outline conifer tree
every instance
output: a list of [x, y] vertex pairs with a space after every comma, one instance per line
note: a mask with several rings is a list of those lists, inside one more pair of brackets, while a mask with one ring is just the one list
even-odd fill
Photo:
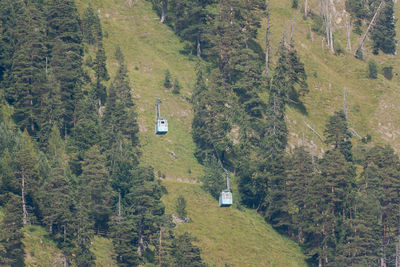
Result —
[[173, 253], [176, 260], [176, 265], [181, 267], [188, 266], [199, 267], [206, 266], [202, 261], [200, 248], [194, 245], [193, 242], [197, 240], [197, 239], [193, 237], [186, 231], [185, 233], [175, 238], [174, 243]]
[[91, 3], [90, 1], [88, 6], [83, 13], [82, 18], [82, 25], [83, 37], [86, 42], [91, 45], [95, 45], [102, 41], [102, 33], [101, 24], [100, 20], [98, 16], [95, 12]]
[[41, 97], [44, 91], [44, 85], [46, 80], [45, 73], [45, 59], [47, 51], [45, 40], [45, 25], [43, 21], [43, 15], [34, 2], [28, 2], [27, 4], [23, 4], [20, 11], [16, 17], [16, 25], [15, 34], [16, 44], [12, 59], [12, 64], [10, 72], [10, 82], [9, 97], [15, 109], [14, 118], [18, 126], [22, 129], [27, 129], [30, 134], [34, 134], [40, 127], [39, 122]]
[[79, 15], [73, 0], [56, 0], [47, 2], [47, 8], [48, 36], [51, 48], [51, 54], [50, 65], [55, 75], [56, 79], [60, 82], [61, 94], [61, 99], [64, 111], [63, 116], [63, 135], [69, 134], [70, 130], [76, 125], [76, 105], [82, 94], [81, 88], [82, 80], [82, 58], [83, 54], [82, 39], [82, 33], [80, 28]]
[[7, 197], [8, 199], [6, 203], [4, 212], [4, 216], [0, 224], [0, 264], [3, 266], [10, 266], [14, 267], [20, 266], [24, 266], [24, 247], [22, 241], [24, 235], [22, 230], [23, 226], [23, 218], [21, 206], [22, 206], [21, 200], [20, 196], [14, 195], [16, 194], [9, 193]]
[[126, 199], [128, 205], [128, 209], [131, 210], [130, 214], [134, 222], [137, 235], [137, 252], [139, 256], [142, 256], [149, 244], [154, 244], [155, 240], [153, 239], [154, 235], [158, 232], [164, 212], [164, 206], [160, 199], [162, 195], [162, 187], [159, 181], [155, 180], [153, 169], [150, 167], [139, 167], [132, 171], [132, 179], [133, 183], [130, 192], [127, 194]]
[[208, 41], [206, 37], [207, 31], [210, 26], [208, 20], [212, 15], [208, 7], [213, 4], [216, 0], [199, 0], [193, 1], [177, 0], [172, 3], [172, 8], [174, 12], [172, 19], [174, 22], [174, 30], [177, 35], [183, 39], [188, 41], [192, 43], [191, 52], [199, 57], [203, 56], [202, 55], [202, 50], [208, 46]]
[[97, 234], [107, 230], [108, 226], [109, 218], [111, 214], [111, 203], [113, 195], [112, 189], [110, 185], [111, 183], [106, 169], [105, 168], [106, 161], [104, 156], [100, 154], [99, 146], [95, 145], [86, 152], [82, 167], [82, 173], [80, 178], [81, 182], [81, 187], [88, 196], [87, 202], [90, 221], [94, 222], [94, 226]]
[[206, 162], [210, 160], [214, 157], [217, 157], [224, 162], [226, 152], [230, 150], [231, 142], [227, 136], [227, 134], [231, 129], [231, 125], [228, 116], [229, 110], [228, 95], [225, 89], [224, 82], [222, 82], [222, 76], [217, 70], [211, 78], [210, 84], [207, 88], [203, 80], [201, 70], [199, 70], [193, 97], [193, 102], [194, 118], [192, 123], [193, 133], [193, 139], [197, 146], [195, 154], [196, 158], [201, 162]]
[[[306, 151], [304, 147], [297, 147], [288, 161], [286, 168], [287, 178], [287, 193], [289, 201], [288, 202], [288, 211], [291, 217], [291, 230], [296, 236], [297, 241], [300, 243], [304, 243], [304, 236], [303, 229], [305, 226], [305, 216], [304, 211], [307, 207], [306, 200], [314, 173], [314, 167], [310, 153]], [[300, 195], [299, 192], [303, 192]]]
[[384, 5], [382, 9], [379, 14], [374, 26], [371, 30], [370, 36], [373, 41], [373, 53], [378, 54], [380, 50], [386, 54], [394, 54], [396, 50], [395, 39], [394, 39], [396, 34], [395, 27], [395, 21], [393, 16], [394, 12], [394, 5], [393, 1], [385, 1]]
[[116, 253], [116, 260], [119, 266], [136, 266], [140, 263], [138, 252], [137, 254], [138, 244], [138, 237], [137, 232], [135, 226], [135, 222], [131, 218], [127, 218], [119, 222], [114, 222], [111, 227], [110, 232], [113, 242]]
[[95, 79], [96, 77], [94, 89], [96, 93], [97, 98], [99, 99], [99, 106], [101, 106], [105, 104], [106, 100], [106, 88], [103, 82], [108, 81], [110, 78], [107, 71], [106, 64], [106, 56], [105, 51], [103, 47], [102, 41], [99, 41], [98, 43], [95, 61], [94, 60], [93, 68], [95, 72]]
[[14, 160], [16, 167], [16, 177], [18, 181], [20, 193], [22, 200], [23, 222], [25, 226], [29, 221], [28, 210], [28, 206], [33, 207], [34, 204], [33, 201], [34, 200], [41, 182], [40, 178], [38, 174], [37, 165], [38, 160], [37, 155], [35, 151], [30, 137], [27, 131], [22, 134], [21, 146], [20, 150], [16, 154]]
[[350, 140], [351, 136], [352, 136], [348, 128], [347, 120], [344, 112], [342, 110], [336, 113], [328, 119], [330, 120], [326, 123], [326, 128], [324, 132], [325, 138], [326, 138], [325, 143], [332, 146], [334, 150], [339, 150], [345, 157], [347, 161], [352, 161], [352, 144]]

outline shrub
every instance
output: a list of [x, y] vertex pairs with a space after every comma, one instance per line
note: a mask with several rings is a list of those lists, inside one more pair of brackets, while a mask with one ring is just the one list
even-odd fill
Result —
[[178, 196], [176, 206], [176, 211], [179, 217], [183, 219], [184, 217], [185, 219], [187, 215], [186, 208], [186, 202], [185, 198], [181, 195]]
[[385, 68], [384, 66], [382, 70], [383, 74], [383, 75], [386, 79], [391, 80], [393, 77], [393, 67], [391, 66], [385, 66]]
[[172, 93], [175, 94], [179, 94], [180, 92], [181, 87], [180, 86], [178, 79], [179, 78], [175, 78], [174, 82], [173, 87]]
[[377, 65], [375, 61], [371, 59], [370, 61], [369, 59], [368, 66], [368, 78], [375, 79], [377, 78], [378, 70]]
[[166, 88], [170, 88], [171, 86], [171, 75], [169, 70], [167, 69], [166, 68], [165, 72], [164, 87]]

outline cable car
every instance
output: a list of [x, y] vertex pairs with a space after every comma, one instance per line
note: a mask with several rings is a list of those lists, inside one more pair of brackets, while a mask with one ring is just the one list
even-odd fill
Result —
[[228, 207], [232, 205], [232, 194], [231, 192], [227, 190], [223, 190], [220, 195], [219, 198], [219, 207]]
[[[223, 189], [219, 197], [219, 207], [229, 207], [233, 204], [233, 200], [232, 195], [230, 188], [229, 175], [228, 171], [224, 168], [223, 169], [226, 175], [227, 188], [224, 191]], [[222, 163], [221, 164], [222, 166]]]
[[156, 117], [155, 134], [159, 135], [164, 134], [166, 134], [168, 131], [168, 123], [166, 119], [160, 116], [160, 108], [161, 100], [159, 96], [155, 105], [156, 107]]

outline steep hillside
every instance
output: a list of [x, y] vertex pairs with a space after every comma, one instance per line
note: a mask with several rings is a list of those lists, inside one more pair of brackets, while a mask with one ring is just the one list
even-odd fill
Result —
[[[149, 2], [141, 0], [133, 1], [131, 8], [128, 1], [106, 0], [108, 1], [92, 1], [93, 5], [99, 13], [106, 38], [104, 42], [108, 58], [108, 67], [112, 77], [115, 70], [114, 49], [116, 44], [120, 44], [126, 59], [139, 113], [140, 135], [144, 161], [154, 166], [156, 173], [160, 172], [166, 179], [162, 182], [169, 192], [163, 199], [169, 213], [173, 213], [178, 194], [184, 195], [188, 203], [187, 211], [193, 222], [176, 227], [178, 233], [188, 231], [198, 238], [204, 260], [209, 263], [222, 267], [226, 263], [236, 266], [305, 266], [304, 257], [299, 248], [294, 242], [281, 236], [268, 225], [253, 211], [244, 210], [240, 211], [234, 208], [220, 209], [216, 200], [203, 191], [196, 182], [202, 174], [202, 169], [193, 156], [195, 146], [191, 137], [191, 123], [192, 119], [191, 104], [181, 96], [174, 95], [163, 87], [164, 73], [166, 69], [170, 70], [173, 79], [177, 76], [182, 86], [181, 94], [190, 97], [196, 59], [188, 57], [180, 52], [184, 48], [172, 31], [166, 26], [160, 23]], [[169, 121], [169, 133], [164, 136], [155, 136], [154, 131], [155, 110], [154, 105], [158, 96], [162, 98], [161, 112]], [[77, 1], [80, 11], [86, 8], [89, 1]]]
[[[304, 135], [306, 144], [314, 144], [314, 152], [319, 154], [325, 149], [319, 137], [310, 130], [309, 125], [322, 136], [326, 121], [333, 112], [343, 108], [344, 87], [346, 90], [346, 101], [350, 126], [362, 137], [368, 134], [372, 136], [372, 141], [379, 143], [390, 143], [397, 153], [400, 149], [400, 121], [396, 114], [399, 108], [397, 103], [400, 99], [400, 94], [398, 90], [400, 66], [400, 60], [398, 55], [385, 55], [381, 52], [378, 56], [372, 55], [369, 40], [364, 43], [364, 61], [356, 60], [352, 55], [362, 37], [352, 33], [351, 38], [351, 52], [346, 51], [346, 25], [349, 19], [349, 15], [344, 9], [344, 1], [334, 1], [336, 10], [334, 16], [335, 45], [345, 51], [343, 55], [333, 55], [324, 43], [324, 37], [310, 31], [313, 21], [310, 17], [303, 19], [304, 2], [299, 0], [299, 10], [290, 9], [291, 1], [271, 1], [271, 15], [272, 56], [276, 51], [282, 34], [290, 35], [291, 25], [294, 17], [294, 25], [293, 40], [304, 64], [308, 77], [310, 92], [304, 99], [306, 114], [300, 112], [294, 108], [289, 108], [287, 118], [290, 131], [290, 139], [289, 143], [291, 148], [301, 143]], [[377, 79], [371, 79], [367, 78], [368, 59], [373, 59], [377, 62], [380, 71]], [[383, 66], [392, 66], [394, 77], [389, 81], [383, 77], [381, 70]], [[259, 42], [264, 48], [266, 21], [259, 32]], [[311, 10], [319, 15], [319, 1], [308, 1]], [[395, 4], [395, 14], [398, 15], [400, 11], [399, 6]], [[367, 24], [361, 29], [365, 31]], [[272, 57], [272, 65], [276, 58]], [[400, 24], [397, 20], [397, 29]], [[356, 143], [357, 138], [353, 138]]]
[[[157, 16], [151, 9], [151, 4], [143, 0], [130, 1], [94, 0], [93, 4], [101, 18], [105, 34], [105, 45], [108, 57], [108, 65], [111, 75], [115, 70], [115, 61], [112, 56], [116, 44], [120, 44], [127, 61], [139, 115], [140, 135], [144, 161], [154, 166], [156, 171], [166, 178], [163, 183], [170, 193], [163, 198], [169, 212], [173, 212], [176, 199], [179, 194], [184, 195], [188, 203], [188, 214], [194, 222], [177, 226], [177, 232], [189, 231], [199, 239], [198, 244], [202, 247], [204, 259], [219, 266], [227, 263], [235, 265], [293, 266], [304, 265], [304, 257], [294, 243], [278, 235], [253, 212], [233, 209], [219, 209], [216, 202], [203, 192], [198, 185], [193, 185], [202, 174], [202, 170], [193, 155], [194, 147], [190, 134], [192, 117], [191, 106], [184, 97], [175, 95], [162, 86], [165, 70], [169, 69], [173, 80], [176, 76], [183, 86], [182, 94], [189, 98], [194, 75], [195, 59], [181, 53], [183, 46], [168, 27], [160, 24]], [[365, 52], [365, 61], [356, 60], [349, 51], [339, 55], [332, 54], [323, 44], [323, 37], [309, 31], [313, 21], [309, 18], [303, 19], [301, 11], [288, 8], [292, 4], [288, 1], [271, 1], [272, 27], [272, 66], [275, 60], [274, 54], [283, 33], [289, 35], [293, 17], [295, 22], [293, 40], [307, 71], [310, 93], [303, 99], [307, 111], [302, 112], [293, 107], [288, 108], [287, 119], [290, 131], [290, 149], [302, 142], [312, 146], [315, 153], [320, 154], [325, 148], [323, 142], [310, 128], [322, 135], [327, 118], [335, 111], [343, 108], [343, 94], [346, 87], [346, 101], [350, 125], [361, 137], [370, 134], [373, 138], [373, 142], [388, 142], [399, 150], [400, 121], [396, 116], [392, 116], [398, 109], [396, 103], [400, 96], [396, 87], [399, 82], [400, 61], [397, 56], [378, 55], [377, 57]], [[343, 9], [344, 1], [337, 1], [335, 19], [335, 43], [345, 50], [345, 24], [347, 16]], [[170, 131], [166, 136], [154, 136], [154, 102], [159, 95], [162, 99], [161, 112], [169, 121]], [[387, 80], [380, 74], [376, 80], [367, 79], [367, 60], [373, 57], [381, 66], [389, 64], [393, 66], [394, 77], [391, 81]], [[259, 44], [264, 45], [266, 22], [259, 31]], [[352, 52], [361, 37], [352, 34]], [[79, 9], [83, 10], [89, 1], [78, 0]], [[310, 6], [317, 14], [318, 10], [317, 1], [311, 1]], [[369, 47], [368, 41], [365, 46], [367, 52]]]

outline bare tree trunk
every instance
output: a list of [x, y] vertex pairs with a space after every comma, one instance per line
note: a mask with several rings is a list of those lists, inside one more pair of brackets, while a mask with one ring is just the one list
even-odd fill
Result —
[[348, 119], [347, 114], [347, 109], [346, 94], [346, 87], [344, 87], [344, 91], [343, 102], [343, 109], [345, 116], [346, 121]]
[[293, 40], [294, 25], [295, 23], [295, 17], [293, 14], [293, 17], [291, 27], [290, 38], [290, 42], [294, 41]]
[[305, 0], [304, 15], [304, 19], [306, 19], [308, 15], [308, 0]]
[[352, 19], [350, 16], [349, 21], [347, 25], [347, 40], [346, 49], [349, 51], [351, 51], [351, 37], [352, 23]]
[[201, 49], [200, 38], [200, 34], [198, 34], [197, 37], [197, 57], [200, 58], [201, 58]]
[[384, 1], [382, 1], [379, 5], [369, 25], [358, 46], [353, 55], [354, 56], [356, 57], [357, 53], [362, 47], [368, 33], [374, 24], [376, 18], [380, 10], [383, 6], [384, 5]]
[[163, 23], [167, 22], [166, 21], [167, 5], [167, 0], [162, 0], [162, 11], [161, 18], [160, 22]]
[[267, 21], [266, 38], [266, 44], [265, 61], [265, 68], [264, 73], [265, 75], [269, 75], [269, 59], [270, 41], [269, 37], [270, 31], [270, 11], [268, 6], [267, 13]]
[[162, 264], [162, 257], [161, 259], [162, 249], [162, 230], [160, 227], [159, 233], [160, 237], [159, 235], [159, 251], [158, 264], [160, 267], [162, 266], [161, 262]]
[[23, 216], [23, 224], [26, 225], [28, 221], [28, 215], [26, 207], [25, 194], [25, 175], [22, 171], [22, 176], [21, 193], [22, 200]]

